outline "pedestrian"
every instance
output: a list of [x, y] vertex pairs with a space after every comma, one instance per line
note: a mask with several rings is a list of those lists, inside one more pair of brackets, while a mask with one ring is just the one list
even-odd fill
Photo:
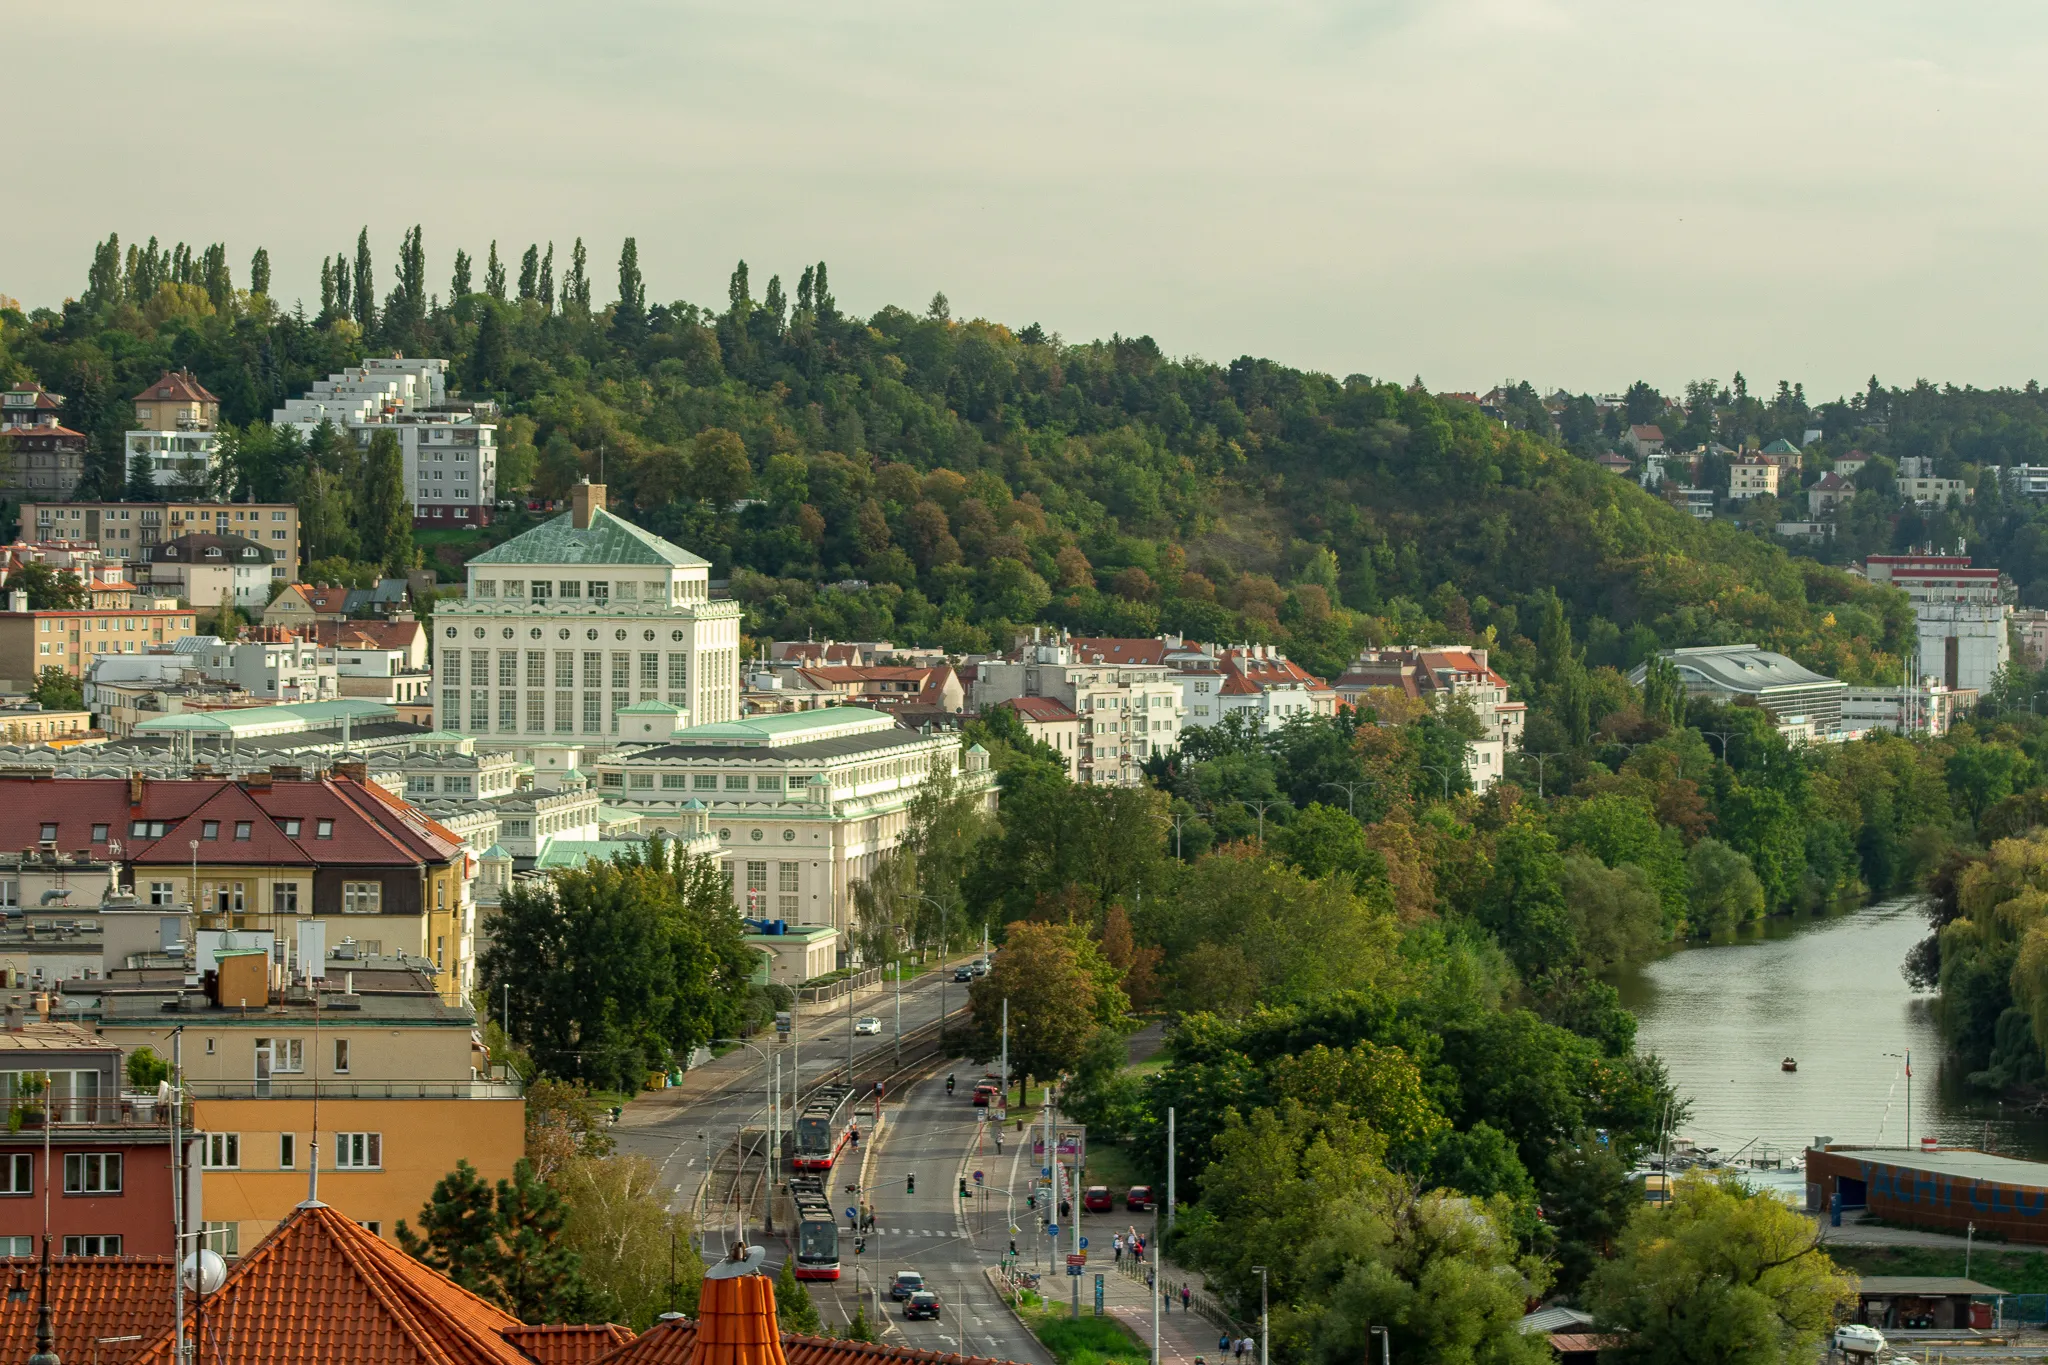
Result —
[[1226, 1333], [1219, 1334], [1218, 1349], [1219, 1355], [1226, 1355], [1230, 1353], [1232, 1346], [1232, 1340]]
[[1179, 1296], [1183, 1306], [1184, 1313], [1189, 1311], [1191, 1296], [1190, 1287], [1184, 1283], [1180, 1287]]
[[1113, 1251], [1116, 1264], [1120, 1265], [1123, 1257], [1124, 1246], [1123, 1237], [1119, 1234], [1113, 1238]]
[[1247, 1358], [1255, 1358], [1257, 1349], [1254, 1340], [1248, 1335], [1242, 1339], [1242, 1348]]

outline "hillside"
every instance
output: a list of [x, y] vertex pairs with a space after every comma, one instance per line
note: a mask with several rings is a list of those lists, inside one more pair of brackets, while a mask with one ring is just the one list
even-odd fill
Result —
[[[837, 308], [823, 263], [756, 292], [742, 263], [722, 308], [645, 303], [633, 243], [622, 254], [614, 303], [596, 308], [580, 242], [556, 291], [551, 258], [460, 260], [445, 301], [426, 287], [424, 249], [415, 230], [400, 250], [397, 288], [377, 303], [347, 282], [376, 276], [367, 239], [322, 267], [328, 294], [317, 314], [238, 286], [221, 250], [99, 245], [82, 297], [59, 311], [0, 312], [0, 376], [67, 394], [66, 420], [95, 440], [94, 489], [117, 495], [126, 397], [166, 367], [189, 366], [221, 399], [234, 435], [227, 493], [302, 502], [312, 558], [402, 557], [362, 522], [365, 472], [353, 452], [322, 447], [309, 460], [259, 423], [273, 405], [366, 353], [448, 355], [466, 396], [497, 396], [506, 408], [499, 496], [557, 497], [578, 476], [603, 477], [645, 523], [713, 558], [748, 607], [750, 632], [897, 638], [976, 650], [1004, 644], [1016, 624], [1043, 620], [1095, 632], [1272, 641], [1326, 675], [1368, 641], [1492, 638], [1500, 668], [1519, 684], [1533, 678], [1553, 587], [1589, 668], [1632, 665], [1657, 647], [1751, 639], [1849, 681], [1894, 677], [1906, 614], [1897, 600], [1725, 525], [1698, 523], [1551, 441], [1394, 383], [1302, 372], [1246, 356], [1227, 365], [1167, 357], [1145, 336], [1071, 344], [1041, 328], [952, 318], [942, 295], [920, 314], [889, 306], [862, 320]], [[435, 546], [451, 569], [460, 547]]]

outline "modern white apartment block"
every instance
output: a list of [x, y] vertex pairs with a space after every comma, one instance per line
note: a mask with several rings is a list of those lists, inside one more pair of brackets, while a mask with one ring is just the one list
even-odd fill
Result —
[[571, 510], [467, 562], [467, 597], [438, 606], [433, 620], [437, 728], [476, 739], [479, 748], [526, 750], [570, 741], [596, 751], [621, 742], [621, 713], [637, 703], [663, 702], [703, 725], [738, 717], [740, 607], [734, 601], [709, 599], [708, 561], [604, 511], [605, 486], [583, 483], [573, 490]]
[[445, 358], [367, 358], [363, 364], [319, 380], [304, 397], [291, 399], [273, 413], [273, 424], [296, 427], [307, 438], [324, 422], [351, 433], [365, 446], [378, 430], [390, 430], [398, 437], [403, 451], [407, 494], [414, 504], [415, 525], [444, 527], [488, 524], [496, 502], [496, 465], [495, 424], [479, 420], [489, 409], [449, 400]]

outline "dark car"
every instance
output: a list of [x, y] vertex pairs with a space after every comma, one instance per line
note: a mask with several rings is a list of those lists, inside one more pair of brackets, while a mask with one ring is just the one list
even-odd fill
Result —
[[1114, 1201], [1111, 1192], [1107, 1186], [1091, 1186], [1084, 1191], [1083, 1206], [1087, 1211], [1097, 1213], [1113, 1211]]
[[891, 1299], [904, 1300], [924, 1291], [924, 1283], [920, 1273], [913, 1271], [899, 1271], [894, 1274], [890, 1287]]
[[1126, 1200], [1127, 1211], [1150, 1211], [1154, 1206], [1154, 1197], [1153, 1188], [1147, 1185], [1131, 1186], [1127, 1193]]
[[961, 966], [955, 970], [952, 979], [956, 982], [973, 982], [975, 974], [970, 966]]
[[940, 1318], [941, 1306], [939, 1298], [935, 1293], [921, 1290], [910, 1295], [904, 1305], [903, 1315], [905, 1320], [927, 1319], [936, 1320]]

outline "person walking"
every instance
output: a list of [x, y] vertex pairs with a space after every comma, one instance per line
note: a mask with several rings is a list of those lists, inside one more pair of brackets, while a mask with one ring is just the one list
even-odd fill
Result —
[[1113, 1240], [1113, 1253], [1116, 1264], [1120, 1266], [1122, 1261], [1124, 1249], [1124, 1241], [1122, 1235], [1118, 1233]]
[[1249, 1359], [1256, 1359], [1257, 1349], [1255, 1341], [1248, 1334], [1240, 1343], [1243, 1354]]
[[1233, 1343], [1227, 1333], [1221, 1333], [1219, 1337], [1217, 1350], [1220, 1355], [1227, 1355], [1231, 1353]]
[[1184, 1313], [1190, 1311], [1191, 1290], [1187, 1283], [1180, 1285], [1179, 1296], [1183, 1306]]

